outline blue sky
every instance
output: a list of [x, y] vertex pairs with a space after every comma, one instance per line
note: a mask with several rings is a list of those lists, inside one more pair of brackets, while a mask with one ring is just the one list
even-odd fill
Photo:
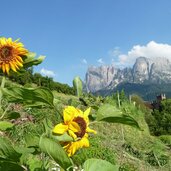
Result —
[[97, 66], [105, 64], [109, 65], [113, 63], [116, 67], [123, 67], [132, 65], [137, 55], [142, 55], [152, 57], [156, 55], [163, 56], [171, 58], [171, 0], [83, 0], [14, 0], [1, 0], [1, 11], [0, 36], [11, 37], [14, 39], [21, 38], [21, 40], [30, 51], [35, 52], [39, 55], [45, 55], [46, 57], [45, 61], [40, 65], [34, 68], [36, 72], [41, 72], [45, 74], [53, 76], [54, 80], [71, 85], [74, 77], [78, 75], [84, 80], [85, 74], [88, 66], [93, 65]]

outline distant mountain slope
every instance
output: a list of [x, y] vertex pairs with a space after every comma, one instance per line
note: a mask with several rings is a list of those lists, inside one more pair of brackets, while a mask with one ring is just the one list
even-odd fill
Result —
[[87, 72], [86, 75], [86, 88], [88, 92], [96, 93], [98, 94], [107, 95], [117, 90], [124, 89], [128, 95], [129, 94], [136, 93], [140, 95], [144, 98], [146, 99], [150, 99], [154, 98], [157, 94], [162, 93], [166, 93], [167, 96], [171, 94], [171, 63], [168, 59], [164, 58], [156, 58], [152, 60], [148, 58], [144, 57], [141, 57], [137, 58], [135, 63], [132, 68], [126, 68], [122, 69], [116, 68], [113, 66], [111, 66], [89, 67]]
[[101, 95], [106, 96], [111, 94], [116, 93], [117, 90], [120, 91], [123, 89], [124, 89], [125, 93], [127, 96], [132, 94], [136, 94], [142, 97], [144, 100], [149, 101], [155, 100], [157, 95], [161, 94], [162, 93], [166, 94], [167, 99], [168, 98], [171, 98], [171, 83], [167, 84], [149, 84], [131, 83], [121, 83], [113, 89], [102, 89], [94, 93], [96, 95]]

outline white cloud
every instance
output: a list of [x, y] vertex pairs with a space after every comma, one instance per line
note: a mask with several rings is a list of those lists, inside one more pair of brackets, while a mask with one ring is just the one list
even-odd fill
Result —
[[109, 50], [108, 54], [113, 57], [115, 57], [121, 54], [120, 48], [118, 47], [114, 47], [113, 49]]
[[55, 73], [53, 71], [42, 68], [40, 71], [41, 74], [49, 77], [54, 77], [55, 75]]
[[134, 63], [136, 58], [141, 56], [149, 58], [163, 57], [168, 58], [171, 62], [171, 45], [167, 44], [157, 43], [154, 41], [150, 41], [147, 45], [143, 46], [139, 45], [132, 46], [134, 47], [126, 54], [120, 54], [118, 57], [118, 62], [122, 65], [129, 65]]
[[82, 59], [82, 61], [80, 61], [84, 64], [87, 64], [87, 60], [86, 59]]
[[96, 61], [100, 64], [104, 64], [104, 62], [102, 58], [101, 58]]
[[124, 65], [120, 62], [116, 61], [115, 59], [111, 59], [111, 61], [112, 65], [116, 67], [121, 69], [125, 67], [125, 65]]

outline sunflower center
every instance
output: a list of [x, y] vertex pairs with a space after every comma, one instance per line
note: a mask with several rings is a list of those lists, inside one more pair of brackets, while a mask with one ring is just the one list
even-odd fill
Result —
[[75, 133], [77, 136], [78, 137], [82, 138], [85, 134], [86, 132], [86, 128], [87, 126], [85, 120], [81, 117], [77, 116], [79, 117], [76, 117], [73, 121], [77, 123], [79, 125], [80, 129], [80, 131]]
[[12, 47], [8, 46], [3, 46], [0, 50], [0, 60], [6, 62], [7, 62], [11, 59], [12, 53]]

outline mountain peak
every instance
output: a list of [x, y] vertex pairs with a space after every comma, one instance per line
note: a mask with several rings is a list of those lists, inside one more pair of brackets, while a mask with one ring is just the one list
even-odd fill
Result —
[[122, 69], [116, 68], [115, 67], [111, 65], [111, 66], [104, 65], [99, 67], [89, 67], [87, 72], [86, 75], [86, 86], [88, 91], [93, 92], [100, 91], [98, 90], [105, 89], [112, 89], [122, 83], [138, 83], [142, 84], [147, 83], [171, 83], [171, 65], [170, 61], [166, 58], [157, 57], [152, 59], [145, 57], [141, 56], [136, 59], [135, 63], [132, 68], [126, 68]]

